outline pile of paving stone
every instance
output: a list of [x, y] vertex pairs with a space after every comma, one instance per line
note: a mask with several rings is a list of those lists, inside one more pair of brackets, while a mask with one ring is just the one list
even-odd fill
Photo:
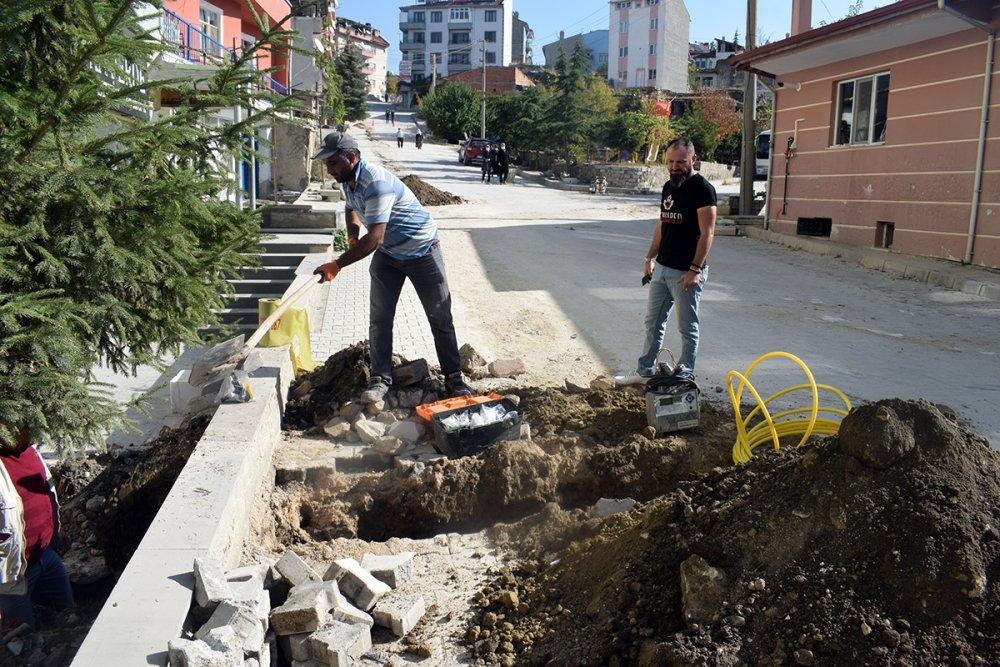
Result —
[[225, 665], [266, 666], [281, 663], [280, 656], [294, 667], [343, 666], [353, 664], [372, 649], [372, 628], [377, 625], [402, 638], [410, 633], [427, 611], [423, 596], [402, 594], [395, 589], [411, 578], [414, 554], [378, 555], [366, 554], [360, 563], [351, 557], [334, 561], [322, 576], [290, 549], [278, 561], [266, 561], [225, 572], [218, 561], [206, 558], [194, 560], [195, 589], [191, 617], [201, 623], [191, 638], [181, 638], [168, 642], [169, 664], [173, 667]]

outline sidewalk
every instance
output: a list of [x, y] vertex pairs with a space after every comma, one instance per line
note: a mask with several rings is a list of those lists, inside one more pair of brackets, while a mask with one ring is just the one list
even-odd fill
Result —
[[[369, 338], [370, 314], [369, 305], [371, 256], [344, 269], [332, 283], [322, 287], [327, 293], [313, 313], [314, 318], [312, 341], [314, 359], [321, 364], [334, 353], [352, 344]], [[398, 304], [395, 319], [393, 352], [409, 359], [425, 358], [430, 364], [438, 364], [432, 334], [421, 304], [411, 284], [408, 280], [404, 285]], [[381, 164], [375, 142], [368, 139], [364, 132], [352, 127], [349, 132], [358, 141], [364, 161]]]

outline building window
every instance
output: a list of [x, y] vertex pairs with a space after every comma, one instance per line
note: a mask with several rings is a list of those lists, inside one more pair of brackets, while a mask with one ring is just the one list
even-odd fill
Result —
[[434, 44], [438, 44], [442, 43], [442, 32], [430, 32], [430, 43]]
[[657, 71], [656, 69], [652, 69], [648, 70], [648, 79], [650, 80], [654, 80], [656, 79]]
[[221, 55], [221, 49], [223, 44], [222, 19], [222, 11], [215, 7], [202, 2], [199, 9], [200, 28], [203, 33], [215, 43], [202, 45], [203, 49], [216, 55]]
[[621, 21], [620, 24], [619, 29], [620, 33], [627, 33], [629, 29], [629, 22], [627, 21]]
[[885, 141], [885, 135], [890, 74], [884, 73], [840, 82], [837, 87], [836, 125], [834, 141], [836, 145], [847, 145], [880, 143]]
[[450, 8], [450, 21], [470, 21], [470, 12], [469, 8]]
[[599, 56], [598, 61], [599, 65], [606, 65], [608, 62], [608, 54], [606, 53], [600, 53]]
[[656, 51], [656, 45], [655, 43], [649, 45], [649, 55], [655, 55]]
[[650, 30], [657, 30], [658, 28], [658, 18], [655, 18], [650, 20]]
[[432, 11], [430, 14], [432, 23], [439, 23], [443, 22], [443, 15], [442, 11]]
[[492, 51], [486, 51], [485, 56], [487, 64], [496, 64], [496, 53]]
[[886, 249], [891, 248], [894, 234], [894, 222], [876, 221], [876, 230], [875, 247]]
[[624, 86], [627, 79], [627, 71], [623, 71], [619, 73], [619, 80], [622, 84]]
[[449, 65], [464, 64], [470, 64], [470, 58], [469, 53], [465, 52], [461, 53], [453, 53], [449, 55], [449, 59], [448, 61]]
[[470, 43], [470, 32], [456, 32], [450, 34], [450, 42], [453, 44], [466, 44]]
[[624, 47], [620, 47], [619, 50], [619, 57], [627, 57], [628, 55], [628, 47], [626, 46]]
[[425, 20], [425, 14], [422, 10], [418, 12], [414, 12], [411, 16], [412, 16], [412, 22], [419, 23], [423, 23]]
[[425, 32], [413, 32], [413, 42], [416, 43], [421, 43], [419, 44], [425, 43]]
[[485, 10], [485, 22], [491, 23], [497, 21], [497, 10]]
[[487, 31], [483, 33], [485, 42], [490, 43], [496, 43], [496, 31]]

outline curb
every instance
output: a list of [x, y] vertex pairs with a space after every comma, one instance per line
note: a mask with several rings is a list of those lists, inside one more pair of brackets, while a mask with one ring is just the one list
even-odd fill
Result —
[[167, 665], [167, 641], [180, 636], [191, 605], [194, 558], [206, 556], [219, 559], [226, 568], [237, 566], [250, 530], [250, 516], [256, 495], [269, 469], [280, 432], [284, 398], [294, 375], [287, 347], [255, 350], [246, 361], [255, 398], [249, 403], [220, 405], [100, 612], [72, 663], [73, 667], [104, 667], [108, 665]]
[[[815, 239], [784, 234], [749, 225], [739, 225], [741, 233], [748, 237], [823, 256], [838, 258], [858, 264], [863, 267], [884, 272], [896, 277], [915, 281], [992, 300], [1000, 300], [1000, 274], [994, 278], [984, 269], [958, 265], [942, 260]], [[983, 277], [969, 277], [980, 272], [984, 273]]]

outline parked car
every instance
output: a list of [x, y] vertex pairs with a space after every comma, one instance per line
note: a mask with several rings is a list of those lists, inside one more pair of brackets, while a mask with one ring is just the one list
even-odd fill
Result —
[[472, 138], [461, 142], [459, 152], [459, 161], [466, 165], [470, 165], [482, 162], [482, 156], [486, 146], [491, 143], [488, 139]]

